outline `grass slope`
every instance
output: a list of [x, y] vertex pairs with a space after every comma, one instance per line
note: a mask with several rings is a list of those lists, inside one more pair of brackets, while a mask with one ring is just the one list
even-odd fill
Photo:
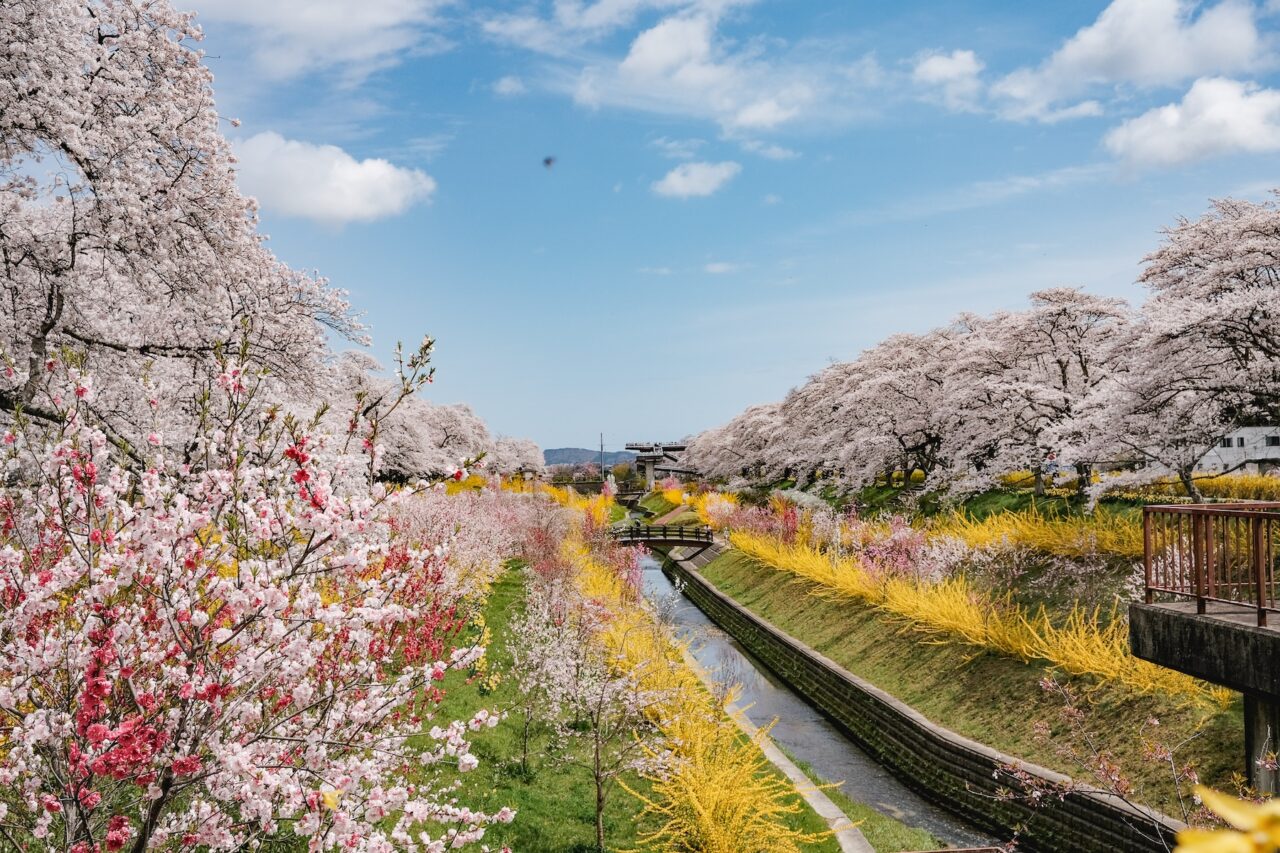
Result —
[[[871, 608], [849, 600], [819, 597], [811, 584], [756, 562], [736, 551], [728, 551], [701, 571], [712, 583], [758, 615], [910, 705], [941, 725], [1012, 755], [1067, 773], [1085, 784], [1094, 781], [1073, 754], [1088, 755], [1083, 744], [1075, 744], [1061, 715], [1062, 703], [1038, 687], [1045, 668], [919, 634]], [[1155, 733], [1161, 742], [1173, 746], [1194, 735], [1177, 753], [1179, 764], [1193, 763], [1203, 782], [1227, 788], [1243, 754], [1242, 713], [1240, 700], [1224, 711], [1164, 696], [1138, 694], [1115, 685], [1075, 681], [1088, 707], [1088, 725], [1097, 748], [1112, 755], [1135, 786], [1134, 798], [1177, 817], [1181, 815], [1168, 766], [1143, 758], [1143, 726], [1150, 717], [1161, 721]], [[1048, 740], [1036, 736], [1035, 723], [1041, 720], [1051, 728]]]

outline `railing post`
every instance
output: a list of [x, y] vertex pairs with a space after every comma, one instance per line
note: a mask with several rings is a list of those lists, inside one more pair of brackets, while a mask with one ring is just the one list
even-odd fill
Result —
[[1204, 563], [1202, 541], [1206, 518], [1202, 515], [1197, 513], [1192, 515], [1191, 542], [1192, 569], [1195, 577], [1196, 601], [1196, 610], [1198, 614], [1206, 613], [1206, 597], [1212, 594], [1208, 587], [1208, 577]]
[[1144, 563], [1145, 591], [1145, 604], [1153, 604], [1152, 563], [1153, 537], [1152, 532], [1152, 516], [1151, 507], [1144, 505], [1143, 510]]
[[1264, 530], [1263, 523], [1264, 519], [1258, 515], [1251, 519], [1252, 529], [1252, 561], [1253, 565], [1257, 612], [1257, 624], [1265, 627], [1267, 623], [1265, 587], [1266, 575]]

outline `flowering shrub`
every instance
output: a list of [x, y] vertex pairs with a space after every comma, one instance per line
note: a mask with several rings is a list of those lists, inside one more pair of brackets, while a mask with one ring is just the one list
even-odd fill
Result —
[[1034, 507], [1026, 510], [994, 513], [979, 521], [959, 513], [952, 513], [932, 522], [929, 528], [930, 535], [956, 537], [977, 548], [994, 545], [1023, 546], [1064, 557], [1082, 557], [1103, 554], [1138, 559], [1143, 555], [1142, 525], [1138, 517], [1130, 513], [1113, 512], [1100, 508], [1089, 514], [1055, 517], [1047, 516]]
[[718, 529], [726, 526], [738, 510], [738, 500], [734, 494], [721, 492], [707, 491], [696, 496], [693, 502], [695, 510], [700, 520], [705, 524]]
[[[8, 462], [27, 477], [0, 497], [0, 829], [15, 848], [61, 844], [75, 853], [187, 846], [237, 850], [278, 834], [302, 836], [311, 849], [442, 849], [477, 841], [493, 817], [453, 802], [447, 795], [453, 775], [476, 766], [467, 746], [465, 720], [421, 729], [441, 695], [436, 685], [448, 669], [470, 667], [483, 649], [452, 641], [467, 619], [461, 607], [466, 586], [448, 559], [448, 538], [419, 526], [411, 539], [389, 513], [411, 496], [370, 485], [359, 457], [334, 453], [334, 440], [270, 408], [255, 418], [251, 386], [228, 382], [207, 407], [208, 424], [194, 453], [200, 468], [173, 462], [157, 449], [140, 473], [120, 467], [104, 434], [85, 423], [87, 394], [50, 395], [66, 401], [57, 430], [24, 433], [10, 441]], [[408, 767], [434, 768], [408, 784]]]
[[1195, 795], [1211, 813], [1225, 823], [1227, 827], [1213, 828], [1191, 827], [1178, 833], [1176, 853], [1268, 853], [1280, 850], [1280, 802], [1273, 800], [1257, 803], [1235, 798], [1198, 785]]
[[1101, 620], [1098, 613], [1074, 607], [1063, 620], [1052, 620], [1043, 608], [1031, 613], [1005, 599], [994, 599], [976, 590], [961, 573], [939, 579], [888, 571], [866, 563], [860, 556], [840, 557], [808, 543], [791, 543], [752, 531], [734, 530], [729, 537], [735, 548], [763, 563], [817, 583], [819, 591], [849, 596], [902, 618], [922, 632], [954, 637], [968, 644], [997, 651], [1027, 661], [1044, 660], [1074, 675], [1090, 675], [1119, 681], [1141, 691], [1159, 690], [1173, 694], [1227, 700], [1229, 692], [1133, 657], [1128, 648], [1127, 626], [1119, 619]]

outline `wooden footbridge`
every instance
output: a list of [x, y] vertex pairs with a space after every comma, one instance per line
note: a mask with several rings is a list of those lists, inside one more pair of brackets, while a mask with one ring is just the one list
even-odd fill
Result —
[[614, 540], [622, 544], [641, 544], [658, 547], [690, 546], [699, 547], [707, 547], [714, 543], [714, 535], [710, 527], [697, 525], [648, 525], [635, 524], [628, 526], [614, 527], [610, 533]]

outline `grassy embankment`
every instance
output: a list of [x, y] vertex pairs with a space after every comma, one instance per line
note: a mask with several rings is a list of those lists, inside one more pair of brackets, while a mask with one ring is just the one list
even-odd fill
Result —
[[660, 489], [647, 495], [639, 503], [640, 507], [653, 513], [647, 522], [656, 524], [697, 526], [703, 524], [692, 505], [678, 503], [666, 497]]
[[[1039, 687], [1046, 667], [913, 633], [903, 623], [859, 602], [822, 595], [809, 583], [730, 550], [702, 570], [717, 587], [765, 619], [912, 706], [941, 725], [1010, 754], [1064, 772], [1085, 783], [1094, 782], [1085, 766], [1095, 751], [1109, 755], [1134, 784], [1134, 799], [1180, 817], [1170, 766], [1146, 757], [1150, 739], [1169, 746], [1182, 745], [1175, 757], [1179, 764], [1193, 763], [1202, 781], [1228, 789], [1242, 753], [1242, 710], [1238, 700], [1225, 710], [1205, 702], [1139, 693], [1119, 685], [1080, 678], [1070, 680], [1085, 707], [1092, 748], [1071, 732], [1062, 715], [1063, 702]], [[1049, 737], [1037, 735], [1036, 722], [1049, 725]], [[1146, 727], [1149, 719], [1159, 719], [1158, 727]]]
[[[570, 853], [594, 850], [594, 787], [587, 769], [550, 759], [551, 734], [539, 730], [530, 747], [530, 771], [527, 775], [520, 766], [520, 722], [514, 715], [495, 728], [472, 734], [472, 751], [481, 761], [479, 768], [464, 777], [457, 801], [492, 813], [506, 805], [518, 811], [513, 824], [494, 826], [486, 836], [486, 842], [494, 849], [504, 844], [524, 853]], [[490, 669], [504, 675], [495, 689], [483, 696], [477, 683], [469, 682], [459, 673], [451, 673], [444, 682], [446, 697], [437, 715], [437, 722], [468, 716], [477, 707], [503, 710], [514, 707], [518, 698], [515, 683], [506, 676], [512, 663], [505, 647], [511, 621], [521, 610], [525, 587], [519, 569], [513, 567], [494, 585], [483, 612], [493, 638], [488, 654]], [[657, 828], [636, 819], [641, 805], [620, 787], [610, 794], [605, 817], [607, 845], [613, 851], [639, 848], [643, 833]], [[806, 805], [788, 821], [807, 832], [823, 832], [827, 827]], [[623, 777], [626, 784], [644, 795], [652, 792], [648, 783], [634, 774]], [[832, 837], [811, 848], [815, 853], [830, 853], [839, 849]], [[886, 846], [878, 850], [893, 851], [912, 848]], [[797, 792], [794, 802], [802, 802]]]

